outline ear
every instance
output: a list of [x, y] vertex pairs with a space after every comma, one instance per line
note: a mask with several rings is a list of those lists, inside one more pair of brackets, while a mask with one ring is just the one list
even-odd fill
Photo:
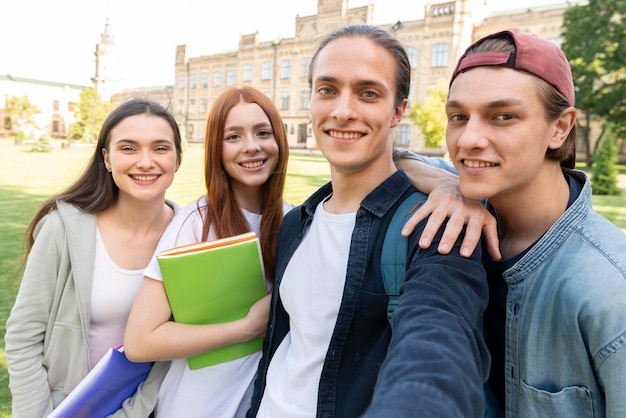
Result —
[[560, 148], [568, 136], [573, 127], [576, 122], [576, 109], [573, 107], [569, 107], [562, 112], [562, 114], [553, 123], [553, 130], [548, 147], [550, 149], [556, 149]]
[[109, 159], [108, 154], [105, 148], [102, 148], [101, 151], [104, 159], [104, 163], [105, 167], [109, 172], [111, 171], [111, 167]]
[[400, 105], [394, 107], [394, 111], [392, 117], [391, 124], [391, 128], [394, 128], [399, 125], [406, 110], [408, 103], [408, 99], [405, 98]]

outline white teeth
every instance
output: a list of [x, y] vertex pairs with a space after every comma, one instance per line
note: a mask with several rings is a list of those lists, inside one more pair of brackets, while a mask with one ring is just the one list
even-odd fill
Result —
[[346, 139], [355, 139], [359, 138], [363, 136], [361, 133], [349, 132], [329, 131], [328, 133], [332, 136], [337, 138]]
[[138, 176], [136, 175], [132, 177], [136, 180], [144, 182], [148, 182], [156, 180], [159, 177], [154, 175], [148, 176], [146, 175], [142, 176]]
[[262, 161], [258, 161], [254, 162], [242, 162], [241, 165], [245, 168], [257, 168], [263, 165], [264, 162]]
[[499, 164], [489, 162], [474, 160], [463, 160], [464, 165], [469, 166], [467, 167], [477, 168], [494, 167], [498, 165]]

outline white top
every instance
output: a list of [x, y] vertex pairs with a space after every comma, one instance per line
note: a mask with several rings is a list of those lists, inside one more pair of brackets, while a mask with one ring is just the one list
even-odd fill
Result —
[[109, 348], [116, 348], [122, 345], [125, 328], [133, 302], [143, 281], [143, 269], [135, 270], [123, 269], [114, 263], [107, 251], [98, 229], [96, 235], [96, 245], [91, 297], [91, 317], [89, 331], [90, 369], [94, 366]]
[[290, 320], [290, 331], [281, 343], [271, 361], [268, 369], [265, 390], [257, 417], [272, 418], [316, 417], [319, 380], [341, 303], [345, 281], [351, 239], [357, 212], [337, 215], [326, 213], [321, 202], [315, 213], [310, 229], [290, 260], [280, 284], [280, 296]]
[[[159, 418], [182, 417], [188, 418], [213, 417], [244, 417], [250, 405], [251, 389], [261, 355], [261, 351], [248, 356], [228, 362], [195, 370], [190, 369], [186, 359], [176, 359], [171, 362], [170, 368], [160, 388], [157, 403], [156, 414]], [[157, 246], [156, 253], [173, 247], [200, 242], [202, 233], [202, 219], [197, 206], [206, 207], [207, 203], [206, 196], [197, 202], [193, 202], [182, 210], [171, 222]], [[242, 210], [253, 231], [260, 237], [261, 215]], [[162, 281], [162, 275], [155, 256], [145, 271], [146, 276]], [[214, 232], [210, 230], [208, 240], [216, 239]], [[291, 209], [291, 205], [285, 203], [284, 211]]]

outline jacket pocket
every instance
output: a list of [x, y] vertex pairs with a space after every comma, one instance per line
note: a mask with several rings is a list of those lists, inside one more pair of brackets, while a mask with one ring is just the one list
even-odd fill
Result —
[[79, 383], [89, 370], [87, 355], [81, 329], [67, 324], [62, 324], [56, 323], [53, 328], [50, 334], [49, 343], [44, 354], [43, 365], [47, 370], [49, 386], [55, 400], [55, 407], [59, 398], [61, 399], [68, 395], [75, 386]]
[[591, 393], [586, 387], [576, 386], [571, 386], [563, 388], [556, 392], [551, 392], [533, 387], [522, 381], [519, 403], [519, 412], [516, 416], [525, 418], [540, 417], [555, 417], [582, 418], [595, 417]]

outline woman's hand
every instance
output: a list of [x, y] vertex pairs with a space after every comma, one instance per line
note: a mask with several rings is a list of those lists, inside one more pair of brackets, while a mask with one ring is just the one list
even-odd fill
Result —
[[248, 340], [258, 337], [261, 337], [265, 335], [268, 323], [271, 298], [271, 295], [267, 295], [253, 304], [245, 318], [244, 325], [244, 329], [245, 335], [249, 337]]

